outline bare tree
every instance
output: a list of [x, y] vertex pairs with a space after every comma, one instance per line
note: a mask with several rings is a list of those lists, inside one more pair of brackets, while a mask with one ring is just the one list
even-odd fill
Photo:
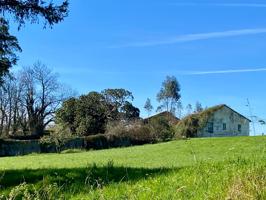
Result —
[[6, 76], [4, 80], [4, 84], [0, 87], [0, 134], [2, 135], [6, 135], [10, 133], [16, 132], [16, 131], [18, 127], [22, 122], [19, 120], [22, 119], [21, 113], [23, 116], [22, 107], [21, 109], [19, 98], [20, 100], [21, 91], [15, 78], [16, 77], [9, 75], [11, 76]]
[[61, 103], [63, 101], [71, 95], [65, 92], [61, 84], [58, 81], [57, 75], [44, 65], [38, 62], [31, 67], [24, 68], [20, 73], [19, 78], [19, 84], [22, 90], [21, 101], [23, 106], [26, 108], [27, 118], [27, 123], [28, 131], [33, 135], [39, 136], [43, 135], [45, 127], [54, 120], [54, 114], [57, 109]]

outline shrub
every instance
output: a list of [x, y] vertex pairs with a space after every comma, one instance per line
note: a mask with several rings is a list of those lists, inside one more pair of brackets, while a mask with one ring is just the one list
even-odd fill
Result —
[[156, 139], [156, 140], [161, 141], [167, 141], [172, 139], [174, 135], [174, 131], [172, 126], [169, 124], [168, 120], [164, 117], [157, 117], [149, 120], [148, 125], [151, 131], [154, 135]]
[[[44, 151], [50, 151], [47, 149], [51, 149], [55, 148], [56, 152], [60, 152], [67, 141], [68, 141], [74, 137], [69, 129], [63, 125], [59, 124], [56, 124], [50, 131], [50, 135], [43, 136], [40, 140], [40, 144], [42, 145]], [[47, 150], [44, 150], [45, 149]]]
[[129, 139], [132, 144], [140, 144], [151, 143], [155, 141], [155, 139], [154, 135], [151, 130], [149, 126], [142, 123], [142, 122], [138, 120], [136, 121], [127, 122], [125, 121], [113, 122], [108, 124], [106, 133], [109, 135], [111, 135], [115, 136], [119, 138], [125, 138]]
[[102, 134], [98, 134], [98, 135], [89, 136], [85, 137], [85, 148], [88, 149], [104, 149], [109, 147], [108, 142], [106, 135]]

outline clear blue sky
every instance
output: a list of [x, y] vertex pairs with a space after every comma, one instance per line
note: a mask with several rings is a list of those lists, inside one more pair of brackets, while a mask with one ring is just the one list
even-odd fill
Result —
[[[198, 100], [205, 106], [212, 106], [218, 104], [225, 103], [248, 117], [249, 111], [245, 104], [248, 97], [253, 108], [253, 113], [261, 118], [266, 120], [266, 92], [266, 2], [251, 0], [240, 1], [188, 0], [179, 1], [171, 0], [138, 0], [132, 1], [126, 0], [99, 0], [95, 1], [79, 0], [70, 0], [70, 13], [63, 23], [57, 25], [52, 29], [43, 30], [41, 25], [27, 25], [18, 32], [13, 26], [12, 31], [18, 38], [23, 51], [20, 55], [19, 66], [30, 65], [39, 60], [51, 67], [60, 74], [60, 79], [81, 94], [91, 91], [100, 91], [106, 88], [125, 88], [133, 92], [135, 97], [134, 104], [142, 109], [147, 96], [152, 99], [152, 103], [156, 106], [156, 95], [166, 75], [175, 75], [182, 86], [182, 101], [185, 107], [188, 103], [194, 104]], [[142, 116], [147, 115], [143, 111]]]

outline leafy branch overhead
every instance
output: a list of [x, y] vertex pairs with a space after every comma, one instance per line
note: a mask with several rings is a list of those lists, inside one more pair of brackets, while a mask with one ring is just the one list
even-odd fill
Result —
[[32, 23], [39, 23], [39, 17], [42, 17], [44, 19], [45, 25], [47, 24], [51, 26], [60, 22], [66, 17], [68, 16], [68, 6], [69, 4], [67, 0], [63, 1], [61, 5], [56, 5], [52, 2], [48, 3], [46, 1], [42, 0], [0, 0], [0, 11], [3, 15], [7, 13], [11, 15], [18, 22], [20, 26], [24, 24], [27, 20], [28, 21]]
[[0, 54], [0, 81], [3, 76], [8, 73], [9, 69], [14, 65], [16, 65], [18, 59], [17, 52], [21, 51], [17, 38], [9, 33], [9, 19], [15, 19], [13, 20], [19, 24], [18, 29], [27, 22], [34, 23], [39, 23], [39, 17], [44, 21], [44, 29], [48, 24], [50, 28], [55, 24], [61, 22], [64, 18], [68, 16], [68, 8], [69, 4], [67, 0], [65, 0], [59, 5], [55, 5], [52, 1], [48, 3], [47, 1], [41, 0], [0, 0]]

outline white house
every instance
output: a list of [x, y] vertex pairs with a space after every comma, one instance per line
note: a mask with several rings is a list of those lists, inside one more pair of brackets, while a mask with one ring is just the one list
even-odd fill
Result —
[[212, 137], [233, 136], [249, 136], [250, 127], [249, 126], [251, 121], [246, 117], [242, 115], [228, 106], [224, 104], [223, 105], [219, 105], [211, 108], [209, 108], [201, 112], [209, 112], [207, 116], [208, 116], [207, 122], [205, 126], [202, 128], [198, 130], [197, 135], [199, 137]]

